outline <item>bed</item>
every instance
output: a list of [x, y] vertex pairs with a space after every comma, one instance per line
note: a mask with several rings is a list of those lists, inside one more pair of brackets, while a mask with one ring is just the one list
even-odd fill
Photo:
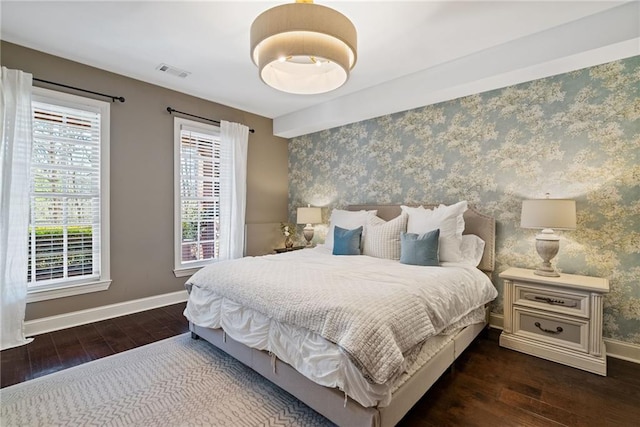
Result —
[[[395, 270], [398, 263], [364, 256], [335, 258], [325, 247], [248, 259], [213, 269], [195, 275], [186, 283], [190, 295], [185, 314], [189, 320], [192, 336], [202, 338], [234, 357], [290, 393], [337, 425], [346, 426], [393, 426], [398, 422], [486, 326], [488, 303], [495, 295], [495, 289], [479, 291], [475, 299], [484, 298], [481, 306], [457, 313], [455, 306], [425, 310], [431, 322], [422, 322], [421, 317], [425, 309], [418, 302], [423, 296], [421, 288], [416, 291], [404, 270]], [[371, 274], [414, 296], [405, 310], [412, 315], [397, 321], [410, 327], [400, 328], [391, 324], [389, 334], [379, 339], [367, 335], [363, 345], [354, 345], [356, 333], [339, 325], [350, 324], [356, 330], [359, 319], [340, 315], [336, 321], [322, 323], [317, 327], [316, 301], [326, 302], [333, 311], [333, 302], [351, 299], [362, 278], [363, 286], [371, 281]], [[485, 243], [477, 268], [452, 264], [440, 269], [432, 269], [446, 281], [449, 274], [469, 276], [470, 280], [487, 281], [494, 269], [495, 235], [495, 220], [471, 208], [464, 211], [464, 233], [479, 236]], [[402, 213], [400, 205], [351, 205], [349, 211], [374, 211], [381, 220], [392, 221]], [[293, 274], [297, 283], [309, 283], [313, 297], [306, 301], [302, 290], [272, 281], [271, 274]], [[252, 282], [256, 287], [277, 285], [279, 290], [262, 294], [254, 288], [245, 289], [234, 281]], [[381, 287], [379, 299], [372, 297], [370, 304], [384, 300], [386, 293]], [[326, 284], [321, 291], [314, 290], [313, 280]], [[344, 277], [351, 285], [342, 288], [338, 278]], [[312, 305], [312, 316], [298, 307]], [[277, 296], [278, 291], [287, 296], [286, 301]], [[340, 293], [340, 297], [332, 300], [332, 293]], [[282, 303], [269, 305], [272, 298]], [[390, 296], [390, 311], [395, 303]], [[287, 312], [280, 306], [291, 307]], [[422, 205], [430, 209], [436, 205]], [[378, 326], [369, 330], [385, 329]], [[277, 273], [289, 269], [293, 272]], [[407, 303], [398, 301], [400, 307]]]

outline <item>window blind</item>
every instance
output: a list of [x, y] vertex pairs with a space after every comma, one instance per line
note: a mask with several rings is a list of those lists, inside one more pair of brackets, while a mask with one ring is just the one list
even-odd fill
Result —
[[88, 106], [86, 110], [62, 105], [57, 105], [33, 100], [32, 104], [33, 114], [33, 147], [31, 171], [32, 185], [30, 192], [29, 261], [28, 282], [30, 287], [49, 285], [80, 278], [84, 280], [100, 276], [100, 129], [101, 113]]
[[219, 135], [207, 133], [183, 124], [180, 129], [180, 209], [181, 241], [180, 256], [182, 265], [192, 265], [200, 262], [218, 258], [219, 254], [220, 200], [220, 142]]

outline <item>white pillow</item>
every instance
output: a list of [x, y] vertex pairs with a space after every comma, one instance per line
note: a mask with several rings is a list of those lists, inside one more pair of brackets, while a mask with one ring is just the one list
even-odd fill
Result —
[[484, 251], [485, 243], [486, 242], [476, 235], [471, 234], [467, 235], [463, 235], [461, 243], [461, 254], [462, 258], [460, 262], [476, 267], [480, 264]]
[[400, 260], [401, 250], [401, 232], [405, 232], [408, 218], [407, 214], [403, 212], [397, 217], [389, 221], [385, 221], [377, 216], [370, 216], [365, 227], [367, 237], [363, 245], [363, 254], [374, 257], [395, 260]]
[[328, 249], [332, 250], [333, 246], [334, 230], [336, 225], [344, 229], [351, 230], [363, 226], [362, 243], [363, 245], [366, 233], [365, 227], [369, 217], [377, 215], [377, 210], [372, 210], [368, 211], [364, 210], [356, 211], [349, 211], [337, 209], [333, 209], [329, 219], [330, 225], [325, 240], [325, 244]]
[[462, 201], [450, 206], [440, 205], [432, 210], [426, 209], [421, 206], [417, 208], [412, 208], [405, 206], [401, 206], [403, 212], [407, 212], [409, 216], [407, 228], [408, 233], [422, 234], [436, 229], [440, 229], [439, 245], [439, 257], [441, 262], [459, 262], [462, 258], [460, 247], [462, 239], [462, 234], [464, 230], [464, 222], [463, 215], [467, 208], [467, 201]]

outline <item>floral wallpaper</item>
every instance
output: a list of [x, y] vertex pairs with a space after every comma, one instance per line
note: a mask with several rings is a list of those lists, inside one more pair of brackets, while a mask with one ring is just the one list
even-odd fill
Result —
[[[562, 272], [610, 278], [610, 293], [605, 296], [604, 337], [640, 344], [640, 56], [573, 72], [373, 119], [295, 138], [289, 144], [289, 209], [291, 218], [295, 220], [295, 208], [308, 204], [326, 207], [325, 217], [331, 208], [362, 203], [381, 203], [386, 204], [432, 202], [453, 203], [463, 199], [497, 220], [497, 263], [493, 281], [500, 294], [491, 310], [502, 314], [502, 282], [496, 275], [511, 266], [534, 268], [541, 262], [535, 250], [535, 231], [519, 228], [522, 199], [550, 197], [575, 199], [577, 203], [577, 230], [563, 232], [559, 254], [553, 261]], [[315, 241], [323, 241], [326, 228], [316, 227]]]

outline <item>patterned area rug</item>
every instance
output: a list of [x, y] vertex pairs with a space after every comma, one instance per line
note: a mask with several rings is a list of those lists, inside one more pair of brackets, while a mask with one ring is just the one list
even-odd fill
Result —
[[202, 340], [192, 340], [188, 333], [9, 387], [0, 391], [0, 425], [5, 426], [82, 426], [86, 425], [119, 426], [325, 426], [332, 425], [329, 421], [249, 368]]

